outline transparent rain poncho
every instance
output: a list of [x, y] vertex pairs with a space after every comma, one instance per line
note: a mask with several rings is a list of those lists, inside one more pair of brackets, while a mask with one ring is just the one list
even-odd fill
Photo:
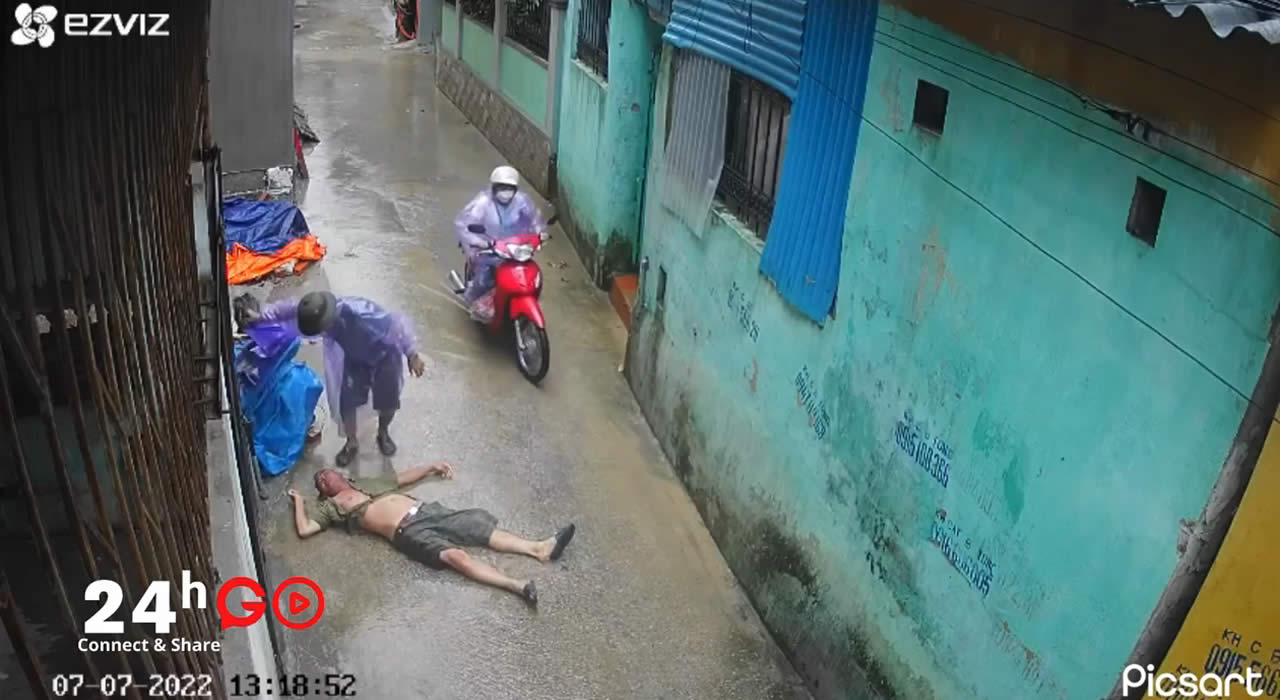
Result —
[[[503, 206], [494, 201], [488, 189], [477, 194], [459, 213], [455, 220], [455, 228], [457, 239], [473, 262], [477, 253], [493, 241], [514, 235], [534, 233], [543, 229], [544, 225], [540, 211], [528, 195], [518, 191], [509, 205]], [[481, 224], [487, 233], [481, 234], [472, 233], [466, 229], [470, 224]]]
[[[345, 296], [337, 298], [338, 314], [333, 324], [320, 337], [323, 343], [325, 371], [325, 392], [330, 413], [338, 425], [339, 434], [345, 437], [345, 430], [341, 416], [340, 400], [348, 362], [370, 367], [377, 367], [391, 356], [397, 356], [396, 390], [398, 395], [403, 387], [407, 358], [417, 352], [417, 340], [407, 320], [402, 314], [387, 311], [376, 303], [362, 297]], [[297, 326], [297, 298], [270, 304], [264, 308], [261, 317], [262, 321], [278, 323], [304, 338]]]

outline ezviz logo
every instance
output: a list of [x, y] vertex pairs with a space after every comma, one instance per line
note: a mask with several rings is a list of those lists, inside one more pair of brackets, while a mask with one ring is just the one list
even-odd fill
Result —
[[46, 48], [52, 45], [55, 39], [55, 33], [52, 23], [57, 16], [57, 9], [51, 6], [45, 5], [33, 9], [28, 3], [22, 3], [16, 7], [15, 17], [20, 27], [11, 34], [11, 43], [20, 46], [38, 42], [40, 46]]
[[[62, 34], [69, 37], [104, 37], [138, 35], [152, 37], [170, 35], [167, 26], [171, 15], [163, 14], [66, 13], [62, 18]], [[19, 26], [11, 35], [11, 43], [20, 46], [36, 43], [43, 48], [49, 48], [56, 40], [55, 20], [59, 15], [59, 11], [51, 5], [43, 5], [33, 8], [29, 3], [21, 3], [16, 7], [15, 18]]]

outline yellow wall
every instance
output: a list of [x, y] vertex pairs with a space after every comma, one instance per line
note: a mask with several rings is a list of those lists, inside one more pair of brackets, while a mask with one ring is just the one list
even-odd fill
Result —
[[[1262, 697], [1280, 697], [1280, 552], [1276, 539], [1280, 531], [1280, 432], [1273, 424], [1255, 471], [1227, 537], [1201, 591], [1159, 672], [1179, 675], [1189, 672], [1199, 675], [1209, 671], [1221, 674], [1241, 673], [1250, 666], [1264, 673], [1268, 692]], [[1236, 690], [1230, 697], [1249, 697], [1245, 692]], [[1224, 660], [1230, 667], [1222, 670]]]

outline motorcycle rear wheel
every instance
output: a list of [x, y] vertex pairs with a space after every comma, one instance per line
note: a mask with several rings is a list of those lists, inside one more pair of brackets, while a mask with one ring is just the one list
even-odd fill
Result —
[[538, 326], [525, 316], [520, 316], [512, 320], [512, 342], [517, 366], [526, 379], [535, 384], [539, 384], [548, 372], [550, 361], [550, 348], [549, 339], [545, 329]]

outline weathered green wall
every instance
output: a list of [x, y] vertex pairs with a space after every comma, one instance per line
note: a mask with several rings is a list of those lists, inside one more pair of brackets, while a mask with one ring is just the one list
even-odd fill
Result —
[[[1096, 700], [1109, 690], [1175, 564], [1179, 519], [1198, 516], [1244, 411], [1245, 401], [1201, 364], [1247, 395], [1256, 382], [1280, 288], [1280, 241], [1264, 226], [1278, 211], [1251, 182], [1168, 140], [1146, 146], [1068, 93], [920, 18], [883, 4], [846, 220], [836, 318], [824, 330], [798, 316], [758, 274], [761, 243], [720, 213], [700, 240], [665, 213], [647, 222], [642, 253], [649, 261], [628, 354], [628, 374], [638, 400], [734, 570], [818, 697], [936, 700], [1050, 698]], [[1124, 230], [1137, 175], [1169, 190], [1158, 241], [1151, 249]], [[916, 83], [921, 77], [951, 90], [943, 136], [925, 135], [911, 123]], [[666, 131], [659, 109], [654, 142]]]
[[457, 35], [456, 12], [452, 5], [441, 3], [442, 18], [441, 23], [440, 43], [443, 48], [454, 53], [457, 46]]
[[632, 269], [638, 240], [641, 203], [655, 55], [662, 29], [650, 20], [643, 5], [626, 0], [613, 0], [610, 19], [609, 78], [607, 84], [583, 64], [575, 61], [579, 0], [571, 0], [566, 17], [565, 67], [559, 129], [558, 178], [562, 214], [568, 215], [570, 235], [597, 282], [603, 284], [614, 271]]
[[547, 109], [547, 68], [545, 63], [531, 56], [524, 51], [510, 44], [509, 40], [504, 42], [502, 49], [502, 68], [500, 77], [502, 93], [519, 108], [531, 120], [545, 130]]
[[462, 60], [489, 85], [493, 84], [496, 76], [495, 65], [495, 49], [493, 33], [488, 29], [468, 18], [464, 17], [463, 21], [462, 52]]

